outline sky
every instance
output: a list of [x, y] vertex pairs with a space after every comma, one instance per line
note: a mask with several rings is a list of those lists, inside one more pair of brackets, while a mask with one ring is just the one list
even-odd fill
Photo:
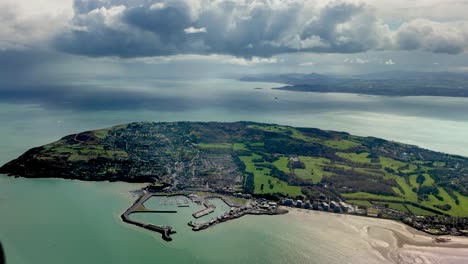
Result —
[[70, 97], [97, 91], [102, 95], [111, 87], [131, 97], [133, 87], [116, 86], [114, 80], [137, 81], [150, 78], [163, 79], [236, 78], [247, 74], [266, 73], [316, 73], [342, 75], [401, 70], [416, 71], [468, 71], [468, 0], [339, 0], [335, 1], [315, 0], [242, 0], [236, 1], [202, 0], [1, 0], [0, 6], [0, 101], [27, 101], [33, 98], [44, 100], [51, 94]]

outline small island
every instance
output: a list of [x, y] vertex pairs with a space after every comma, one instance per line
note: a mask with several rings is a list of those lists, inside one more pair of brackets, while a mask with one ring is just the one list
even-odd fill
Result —
[[[0, 173], [16, 176], [35, 178], [51, 177], [92, 181], [148, 182], [141, 196], [121, 217], [125, 222], [161, 233], [164, 239], [169, 241], [175, 231], [169, 226], [159, 226], [134, 220], [129, 215], [144, 213], [176, 213], [178, 210], [155, 210], [146, 208], [144, 202], [155, 197], [175, 197], [174, 204], [181, 207], [197, 204], [192, 217], [205, 216], [210, 217], [202, 221], [187, 221], [195, 232], [248, 214], [274, 215], [287, 213], [287, 206], [309, 210], [318, 210], [333, 213], [346, 213], [399, 220], [420, 230], [437, 235], [468, 235], [468, 158], [431, 151], [414, 146], [371, 137], [359, 137], [342, 132], [249, 122], [222, 123], [218, 122], [139, 122], [70, 135], [50, 144], [31, 149], [19, 157], [0, 168]], [[210, 215], [216, 208], [208, 200], [214, 197], [222, 199], [228, 209], [212, 217]]]

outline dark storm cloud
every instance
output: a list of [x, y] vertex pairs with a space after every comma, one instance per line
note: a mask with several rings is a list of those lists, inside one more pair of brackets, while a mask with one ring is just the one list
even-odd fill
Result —
[[162, 2], [146, 1], [87, 1], [77, 0], [75, 4], [76, 15], [73, 20], [72, 30], [67, 31], [57, 37], [54, 42], [59, 49], [67, 52], [92, 56], [106, 56], [113, 55], [123, 57], [153, 56], [183, 54], [225, 54], [244, 57], [261, 56], [268, 57], [276, 54], [302, 51], [342, 53], [359, 52], [378, 47], [381, 33], [385, 33], [386, 27], [379, 24], [368, 6], [360, 4], [333, 2], [324, 6], [319, 6], [311, 1], [249, 1], [223, 2], [202, 0], [182, 1], [175, 0]]
[[157, 1], [135, 0], [75, 0], [74, 6], [75, 14], [70, 29], [63, 32], [56, 37], [53, 42], [58, 49], [70, 53], [97, 57], [102, 56], [136, 57], [147, 56], [161, 56], [181, 54], [223, 54], [241, 57], [269, 57], [278, 54], [300, 52], [335, 53], [355, 53], [373, 50], [420, 50], [438, 53], [456, 54], [465, 51], [468, 46], [468, 23], [464, 21], [458, 23], [446, 22], [435, 22], [421, 19], [409, 20], [393, 31], [381, 20], [376, 17], [375, 9], [369, 5], [346, 1], [332, 1], [324, 5], [316, 1], [297, 0], [293, 1], [241, 1], [177, 0]]
[[[456, 54], [468, 51], [468, 20], [459, 16], [442, 15], [435, 20], [427, 8], [417, 16], [405, 16], [390, 5], [371, 0], [340, 0], [238, 0], [234, 1], [208, 0], [46, 0], [33, 4], [22, 4], [27, 0], [4, 0], [0, 5], [0, 49], [31, 48], [35, 49], [54, 48], [68, 53], [96, 57], [106, 56], [129, 57], [163, 56], [185, 54], [222, 54], [246, 58], [274, 56], [280, 54], [300, 52], [323, 53], [355, 53], [380, 50], [415, 50], [447, 54]], [[456, 5], [443, 2], [441, 11], [452, 13]], [[394, 17], [381, 17], [387, 8]], [[409, 10], [415, 10], [416, 3], [409, 3]]]

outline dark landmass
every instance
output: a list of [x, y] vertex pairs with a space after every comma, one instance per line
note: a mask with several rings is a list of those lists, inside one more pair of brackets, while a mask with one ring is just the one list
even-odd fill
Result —
[[457, 97], [468, 97], [468, 74], [462, 73], [440, 72], [433, 73], [415, 72], [384, 72], [386, 73], [338, 77], [315, 74], [294, 74], [272, 75], [262, 75], [248, 76], [241, 78], [242, 81], [267, 82], [274, 82], [288, 85], [280, 87], [274, 89], [304, 92], [337, 93], [348, 93], [372, 95], [397, 96], [434, 96]]
[[426, 213], [462, 217], [468, 216], [468, 158], [436, 152], [408, 145], [371, 137], [357, 137], [347, 133], [249, 122], [222, 123], [182, 122], [158, 123], [140, 122], [66, 136], [59, 141], [29, 150], [18, 158], [1, 167], [0, 172], [8, 175], [35, 178], [52, 177], [96, 181], [153, 182], [153, 188], [168, 191], [208, 191], [222, 193], [246, 193], [269, 199], [289, 198], [314, 200], [320, 197], [357, 204], [364, 202], [380, 202], [414, 214]]

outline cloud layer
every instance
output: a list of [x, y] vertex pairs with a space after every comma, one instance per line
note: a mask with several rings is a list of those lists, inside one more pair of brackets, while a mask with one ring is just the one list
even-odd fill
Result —
[[74, 5], [75, 15], [67, 29], [54, 39], [54, 46], [60, 50], [70, 53], [96, 57], [105, 56], [131, 57], [162, 56], [181, 54], [223, 54], [246, 58], [271, 56], [284, 53], [305, 52], [328, 53], [355, 53], [373, 50], [422, 50], [437, 53], [455, 54], [466, 51], [468, 44], [468, 22], [435, 22], [423, 19], [410, 20], [393, 30], [376, 16], [376, 11], [371, 5], [350, 1], [260, 0], [222, 1], [200, 0], [167, 0], [157, 1], [135, 0], [75, 0]]

